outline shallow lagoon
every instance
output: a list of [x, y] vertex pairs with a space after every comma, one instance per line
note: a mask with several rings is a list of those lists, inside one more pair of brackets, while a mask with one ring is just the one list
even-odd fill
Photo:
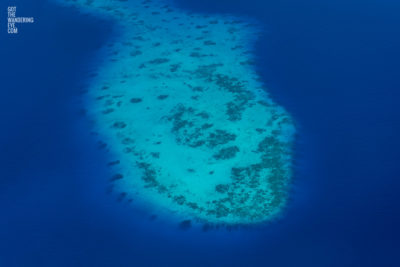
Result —
[[[2, 131], [2, 146], [8, 154], [2, 154], [1, 169], [6, 171], [2, 177], [1, 206], [6, 220], [1, 221], [1, 250], [0, 262], [6, 266], [100, 266], [140, 264], [144, 265], [201, 266], [242, 265], [263, 266], [268, 263], [278, 266], [378, 266], [396, 266], [399, 234], [398, 163], [400, 147], [398, 140], [398, 83], [396, 65], [399, 60], [397, 3], [372, 1], [352, 4], [337, 1], [328, 3], [287, 1], [274, 4], [232, 1], [216, 6], [207, 2], [186, 4], [198, 11], [246, 13], [265, 18], [270, 33], [258, 44], [257, 59], [263, 76], [268, 82], [272, 97], [291, 112], [300, 125], [297, 150], [295, 184], [291, 202], [283, 219], [256, 231], [181, 231], [158, 220], [150, 221], [143, 216], [125, 212], [129, 209], [104, 193], [104, 185], [97, 181], [110, 178], [103, 167], [108, 161], [102, 157], [87, 130], [87, 125], [76, 121], [73, 104], [78, 92], [70, 90], [82, 80], [77, 68], [87, 62], [86, 54], [107, 39], [102, 32], [108, 25], [80, 16], [73, 10], [64, 10], [41, 2], [19, 1], [20, 7], [26, 7], [31, 15], [42, 18], [40, 28], [20, 28], [24, 33], [16, 43], [6, 39], [7, 53], [2, 48], [1, 77], [2, 82], [11, 73], [3, 64], [26, 65], [30, 58], [32, 69], [15, 68], [12, 83], [5, 83], [10, 90], [1, 90], [2, 99], [8, 99], [2, 107], [3, 117], [10, 131]], [[61, 22], [56, 29], [49, 21], [56, 18]], [[74, 51], [75, 57], [67, 56], [66, 51]], [[53, 68], [62, 61], [64, 69]], [[88, 42], [72, 41], [77, 37]]]
[[119, 201], [127, 201], [136, 205], [145, 205], [149, 211], [161, 216], [182, 221], [181, 225], [187, 228], [193, 221], [203, 223], [208, 229], [210, 225], [243, 225], [263, 223], [274, 219], [281, 214], [287, 200], [292, 173], [292, 146], [295, 129], [290, 115], [281, 107], [274, 104], [252, 66], [252, 52], [253, 44], [260, 32], [254, 21], [244, 18], [191, 13], [178, 9], [164, 1], [57, 1], [63, 5], [77, 7], [80, 11], [110, 19], [118, 30], [114, 39], [108, 42], [97, 55], [99, 64], [89, 75], [88, 96], [84, 100], [89, 120], [95, 121], [95, 131], [102, 148], [107, 148], [111, 154], [114, 174], [111, 178], [110, 192], [116, 192]]

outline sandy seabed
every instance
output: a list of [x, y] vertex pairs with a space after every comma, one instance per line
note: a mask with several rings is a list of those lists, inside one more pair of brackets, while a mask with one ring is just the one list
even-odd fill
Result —
[[279, 215], [287, 200], [291, 177], [292, 146], [295, 129], [290, 115], [269, 98], [264, 87], [254, 69], [252, 47], [260, 32], [256, 25], [249, 20], [226, 15], [211, 15], [193, 14], [168, 5], [162, 1], [112, 0], [54, 0], [60, 3], [77, 7], [84, 12], [107, 17], [113, 20], [120, 32], [115, 40], [110, 41], [100, 52], [103, 62], [92, 77], [88, 92], [87, 109], [90, 117], [96, 121], [96, 129], [113, 154], [113, 160], [109, 163], [115, 174], [109, 179], [115, 191], [119, 192], [119, 200], [145, 203], [161, 213], [166, 211], [182, 219], [193, 219], [207, 223], [232, 225], [251, 224], [268, 221]]

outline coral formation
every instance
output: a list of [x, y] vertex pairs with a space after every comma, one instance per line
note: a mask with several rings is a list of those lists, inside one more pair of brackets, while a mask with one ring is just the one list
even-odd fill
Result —
[[118, 201], [139, 200], [150, 204], [154, 209], [171, 211], [181, 219], [180, 228], [189, 229], [193, 220], [206, 222], [205, 231], [213, 224], [237, 225], [264, 222], [278, 215], [286, 203], [291, 176], [291, 153], [294, 131], [293, 123], [288, 113], [269, 98], [253, 67], [252, 44], [259, 33], [257, 27], [247, 22], [228, 15], [209, 15], [192, 14], [168, 5], [161, 0], [100, 0], [96, 1], [80, 0], [54, 0], [79, 7], [83, 11], [107, 17], [115, 22], [119, 34], [101, 50], [102, 64], [91, 74], [88, 95], [87, 112], [96, 122], [96, 131], [106, 140], [100, 146], [107, 147], [115, 157], [108, 163], [115, 173], [110, 179], [113, 189], [118, 192]]

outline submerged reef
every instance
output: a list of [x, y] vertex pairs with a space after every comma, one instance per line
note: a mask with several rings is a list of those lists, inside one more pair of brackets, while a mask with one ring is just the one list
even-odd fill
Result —
[[278, 216], [287, 201], [291, 176], [292, 146], [295, 129], [288, 113], [269, 98], [253, 67], [252, 45], [260, 31], [254, 24], [231, 16], [192, 14], [168, 5], [164, 1], [110, 0], [54, 0], [68, 5], [72, 5], [86, 12], [112, 19], [119, 30], [116, 38], [111, 41], [100, 51], [101, 63], [94, 71], [98, 74], [92, 77], [88, 92], [87, 113], [96, 123], [96, 131], [104, 140], [113, 157], [108, 164], [115, 174], [109, 179], [113, 189], [118, 192], [118, 201], [129, 201], [146, 203], [161, 214], [164, 210], [181, 218], [181, 229], [189, 229], [192, 220], [213, 224], [235, 225], [265, 222]]

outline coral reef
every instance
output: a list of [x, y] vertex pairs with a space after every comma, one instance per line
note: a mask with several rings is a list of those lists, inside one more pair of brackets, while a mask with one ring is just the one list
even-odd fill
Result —
[[150, 204], [159, 217], [165, 209], [180, 221], [179, 228], [184, 230], [189, 229], [194, 221], [204, 222], [203, 230], [208, 231], [212, 225], [231, 225], [259, 223], [270, 220], [279, 215], [287, 201], [291, 175], [292, 142], [295, 130], [291, 118], [283, 108], [274, 104], [253, 68], [252, 44], [259, 33], [258, 29], [249, 22], [227, 15], [211, 15], [192, 14], [171, 6], [162, 0], [53, 0], [75, 6], [84, 12], [106, 17], [115, 23], [117, 30], [116, 36], [100, 50], [99, 66], [89, 73], [90, 85], [86, 93], [87, 101], [87, 115], [95, 121], [96, 130], [104, 141], [99, 146], [112, 152], [113, 157], [108, 164], [114, 174], [110, 179], [110, 191], [117, 193], [117, 201]]

